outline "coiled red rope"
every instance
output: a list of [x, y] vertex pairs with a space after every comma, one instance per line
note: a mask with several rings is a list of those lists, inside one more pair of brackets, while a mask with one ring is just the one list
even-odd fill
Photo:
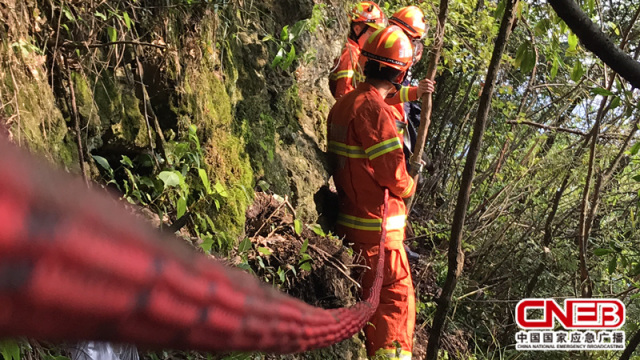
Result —
[[[324, 347], [351, 337], [365, 325], [378, 305], [384, 262], [384, 227], [374, 289], [367, 298], [352, 307], [328, 310], [319, 309], [277, 291], [247, 274], [201, 256], [134, 219], [112, 199], [100, 192], [88, 190], [82, 181], [63, 172], [54, 170], [0, 138], [0, 338], [22, 336], [52, 341], [97, 340], [134, 343], [151, 348], [169, 348], [211, 351], [251, 350], [278, 353], [293, 353]], [[387, 212], [388, 192], [385, 196], [385, 221]]]

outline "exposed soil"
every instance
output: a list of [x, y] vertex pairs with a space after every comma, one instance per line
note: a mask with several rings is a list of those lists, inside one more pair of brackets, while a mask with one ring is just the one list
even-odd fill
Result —
[[[350, 250], [343, 245], [341, 239], [322, 235], [322, 231], [300, 223], [300, 234], [296, 234], [294, 214], [288, 202], [264, 193], [257, 193], [254, 204], [247, 210], [246, 234], [251, 237], [252, 249], [248, 251], [247, 260], [255, 274], [262, 279], [275, 284], [282, 290], [313, 305], [325, 308], [333, 308], [353, 305], [356, 301], [357, 286], [351, 278], [352, 270], [359, 267], [350, 254]], [[287, 271], [284, 282], [277, 274], [278, 268]], [[244, 259], [240, 255], [235, 257], [236, 265]], [[301, 251], [307, 241], [306, 251]], [[308, 254], [311, 259], [307, 259], [303, 254]], [[305, 263], [310, 264], [310, 269], [306, 268]]]

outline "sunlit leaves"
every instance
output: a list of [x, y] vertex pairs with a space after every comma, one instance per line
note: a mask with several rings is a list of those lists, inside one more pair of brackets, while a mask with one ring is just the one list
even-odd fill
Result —
[[516, 53], [515, 66], [519, 67], [524, 73], [528, 73], [532, 71], [536, 63], [536, 59], [534, 50], [533, 50], [531, 42], [526, 41], [521, 44]]
[[567, 52], [570, 53], [574, 53], [577, 51], [578, 39], [577, 35], [576, 35], [572, 32], [570, 32], [568, 36], [568, 47]]
[[556, 55], [553, 59], [552, 68], [551, 66], [550, 75], [550, 80], [554, 80], [556, 78], [560, 65], [560, 60]]
[[585, 72], [583, 68], [582, 63], [581, 61], [576, 61], [572, 70], [571, 75], [571, 80], [575, 81], [576, 82], [580, 80], [584, 74]]

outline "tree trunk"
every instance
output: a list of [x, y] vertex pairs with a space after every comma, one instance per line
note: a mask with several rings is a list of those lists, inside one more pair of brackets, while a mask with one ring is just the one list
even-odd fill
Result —
[[620, 360], [628, 360], [632, 357], [631, 356], [640, 343], [640, 330], [638, 330], [634, 335], [627, 346], [620, 358]]
[[515, 17], [517, 6], [519, 0], [508, 0], [498, 36], [496, 40], [491, 62], [488, 70], [482, 95], [480, 99], [479, 107], [471, 142], [466, 160], [454, 215], [448, 253], [448, 271], [441, 295], [437, 300], [438, 306], [435, 314], [426, 356], [426, 360], [435, 360], [438, 354], [440, 337], [451, 301], [452, 295], [463, 267], [464, 257], [461, 244], [464, 225], [474, 175], [478, 156], [482, 145], [482, 140], [486, 126], [496, 79], [500, 64]]
[[[421, 117], [414, 153], [410, 160], [410, 164], [420, 164], [423, 154], [431, 118], [432, 109], [433, 105], [431, 92], [423, 94]], [[441, 0], [438, 18], [438, 26], [436, 32], [435, 43], [430, 55], [429, 64], [427, 71], [426, 78], [433, 80], [435, 77], [444, 39], [444, 32], [448, 9], [448, 0]], [[411, 167], [411, 174], [417, 183], [419, 174], [418, 173], [419, 167], [415, 165]], [[407, 203], [411, 204], [413, 200], [413, 196]]]
[[574, 0], [549, 0], [549, 2], [556, 12], [565, 22], [569, 27], [578, 37], [586, 48], [592, 52], [612, 69], [628, 81], [636, 88], [640, 88], [640, 62], [636, 61], [614, 44], [582, 10]]

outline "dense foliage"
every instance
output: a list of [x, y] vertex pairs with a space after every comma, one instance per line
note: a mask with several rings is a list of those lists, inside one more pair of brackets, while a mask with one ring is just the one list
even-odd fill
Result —
[[[318, 94], [324, 89], [332, 56], [329, 44], [317, 41], [322, 36], [335, 36], [346, 29], [345, 3], [334, 1], [211, 1], [179, 0], [160, 6], [151, 1], [28, 1], [19, 8], [14, 0], [0, 1], [4, 16], [17, 7], [27, 17], [5, 17], [7, 28], [1, 27], [0, 132], [5, 126], [16, 142], [24, 141], [36, 151], [54, 153], [67, 167], [88, 166], [81, 172], [117, 187], [129, 202], [150, 207], [167, 226], [189, 216], [183, 224], [205, 252], [233, 248], [254, 184], [297, 201], [297, 206], [307, 206], [317, 189], [305, 188], [309, 177], [326, 181], [319, 149], [325, 146], [322, 120], [331, 104]], [[445, 342], [454, 340], [442, 358], [489, 359], [614, 359], [621, 353], [525, 353], [515, 351], [514, 304], [526, 297], [559, 298], [589, 296], [621, 299], [627, 306], [626, 339], [640, 332], [640, 244], [638, 210], [640, 191], [640, 94], [583, 48], [577, 37], [546, 3], [532, 0], [519, 3], [518, 14], [502, 63], [472, 190], [463, 237], [465, 264], [447, 323]], [[478, 103], [504, 7], [504, 0], [451, 0], [443, 50], [438, 70], [433, 116], [426, 149], [427, 166], [411, 217], [411, 243], [429, 262], [421, 262], [413, 273], [431, 273], [441, 287], [447, 272], [447, 242]], [[581, 7], [620, 48], [637, 59], [640, 54], [639, 4], [629, 0], [604, 1], [580, 0]], [[433, 320], [438, 286], [417, 285], [418, 328], [428, 328]], [[419, 1], [434, 34], [439, 0]], [[0, 354], [6, 359], [20, 357], [20, 347], [10, 341], [0, 343]], [[380, 1], [387, 14], [414, 1]], [[414, 80], [425, 76], [427, 56], [414, 69]], [[55, 359], [60, 353], [35, 346], [41, 358]], [[37, 111], [60, 108], [60, 115], [37, 118]], [[41, 85], [50, 86], [57, 95], [47, 104], [46, 98]], [[230, 358], [252, 358], [260, 355], [235, 355]], [[426, 49], [434, 43], [428, 35]], [[286, 273], [278, 267], [278, 279]], [[303, 116], [312, 120], [302, 125]]]
[[[638, 329], [636, 300], [639, 288], [640, 263], [638, 257], [637, 214], [640, 185], [637, 130], [639, 93], [581, 47], [577, 38], [549, 6], [531, 2], [522, 2], [502, 66], [474, 182], [463, 242], [466, 258], [462, 281], [458, 286], [448, 331], [462, 331], [469, 337], [471, 353], [480, 358], [574, 358], [575, 354], [522, 354], [513, 349], [516, 328], [513, 315], [515, 304], [525, 297], [580, 297], [586, 289], [592, 289], [593, 297], [621, 298], [628, 306], [626, 330], [629, 339]], [[450, 4], [449, 22], [446, 27], [444, 60], [439, 72], [434, 115], [428, 142], [429, 172], [421, 192], [417, 212], [413, 214], [414, 230], [426, 236], [416, 241], [432, 251], [434, 268], [441, 281], [444, 277], [446, 260], [445, 247], [472, 124], [488, 60], [503, 8], [503, 3], [476, 1], [455, 1]], [[638, 59], [640, 27], [637, 23], [638, 5], [630, 2], [602, 3], [583, 0], [582, 7], [620, 47]], [[437, 1], [423, 5], [435, 23]], [[426, 306], [422, 319], [428, 322], [432, 307]], [[435, 294], [419, 294], [427, 305]], [[609, 358], [617, 356], [593, 353], [591, 358]]]

